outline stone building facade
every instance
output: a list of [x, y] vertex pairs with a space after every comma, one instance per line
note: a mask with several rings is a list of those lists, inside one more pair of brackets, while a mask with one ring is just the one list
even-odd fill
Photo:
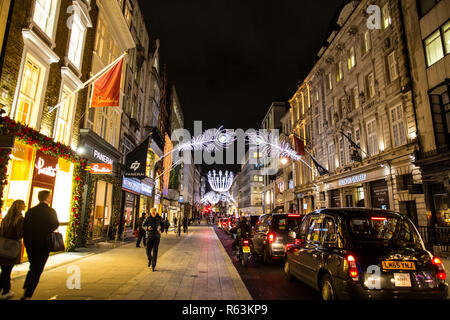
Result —
[[[307, 177], [299, 187], [308, 186], [310, 194], [310, 204], [312, 208], [361, 206], [394, 210], [408, 216], [418, 225], [428, 225], [424, 196], [421, 186], [423, 181], [420, 169], [413, 163], [418, 146], [416, 118], [405, 44], [401, 10], [398, 0], [378, 1], [377, 20], [380, 24], [375, 28], [368, 27], [370, 1], [348, 1], [343, 7], [325, 44], [318, 53], [315, 64], [299, 88], [301, 95], [291, 100], [294, 118], [297, 112], [300, 119], [294, 125], [294, 131], [306, 138], [307, 149], [329, 173], [321, 176], [314, 170], [300, 170], [300, 174]], [[304, 113], [306, 124], [301, 122]], [[311, 181], [307, 178], [312, 174]]]

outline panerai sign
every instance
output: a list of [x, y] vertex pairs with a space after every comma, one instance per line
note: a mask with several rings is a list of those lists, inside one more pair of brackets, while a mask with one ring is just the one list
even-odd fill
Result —
[[366, 174], [364, 173], [359, 175], [358, 175], [342, 179], [339, 180], [339, 186], [350, 185], [348, 184], [358, 183], [366, 180]]
[[113, 160], [107, 156], [100, 152], [94, 149], [93, 152], [93, 157], [105, 163], [109, 164], [113, 164]]

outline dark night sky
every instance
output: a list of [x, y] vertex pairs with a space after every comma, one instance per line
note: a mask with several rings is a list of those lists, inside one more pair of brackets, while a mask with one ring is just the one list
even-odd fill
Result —
[[192, 129], [194, 120], [202, 120], [204, 129], [221, 126], [228, 128], [258, 128], [272, 101], [287, 101], [295, 91], [298, 83], [307, 73], [313, 65], [313, 57], [317, 53], [327, 34], [327, 30], [338, 7], [342, 4], [343, 0], [279, 0], [265, 1], [243, 0], [140, 0], [150, 38], [160, 38], [162, 57], [168, 68], [168, 81], [176, 86], [185, 119], [185, 128]]

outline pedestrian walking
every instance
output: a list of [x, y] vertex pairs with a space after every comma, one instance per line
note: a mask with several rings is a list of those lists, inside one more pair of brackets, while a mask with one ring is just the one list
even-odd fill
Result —
[[146, 214], [147, 213], [143, 212], [141, 217], [138, 220], [138, 238], [136, 243], [136, 247], [138, 247], [139, 249], [141, 241], [143, 240], [143, 243], [145, 247], [146, 245], [146, 232], [143, 227], [143, 224], [146, 218]]
[[166, 216], [165, 223], [165, 231], [167, 235], [168, 233], [168, 231], [170, 227], [170, 222], [168, 218]]
[[161, 235], [161, 230], [164, 230], [164, 223], [162, 218], [157, 212], [156, 208], [151, 208], [149, 217], [144, 221], [143, 226], [147, 232], [147, 247], [148, 267], [152, 266], [152, 271], [155, 271], [157, 260], [158, 249], [160, 241]]
[[186, 233], [188, 228], [188, 220], [186, 216], [185, 215], [182, 222], [183, 226], [183, 232]]
[[0, 294], [1, 292], [0, 300], [6, 300], [11, 298], [14, 296], [14, 292], [10, 291], [11, 287], [11, 273], [15, 264], [21, 264], [21, 240], [23, 236], [23, 223], [24, 219], [22, 213], [26, 206], [24, 201], [20, 200], [15, 200], [8, 211], [0, 226], [0, 237], [11, 240], [14, 240], [18, 242], [18, 248], [16, 257], [12, 259], [6, 258], [0, 256], [1, 275], [0, 276]]
[[174, 226], [176, 229], [177, 225], [177, 219], [175, 216], [173, 220], [174, 222]]
[[25, 216], [23, 224], [23, 239], [30, 265], [24, 284], [24, 295], [21, 300], [27, 300], [31, 298], [38, 284], [39, 280], [49, 256], [48, 239], [52, 232], [56, 230], [59, 226], [57, 215], [55, 210], [49, 206], [51, 201], [51, 192], [47, 190], [43, 190], [38, 193], [38, 199], [40, 203], [36, 206], [28, 210]]

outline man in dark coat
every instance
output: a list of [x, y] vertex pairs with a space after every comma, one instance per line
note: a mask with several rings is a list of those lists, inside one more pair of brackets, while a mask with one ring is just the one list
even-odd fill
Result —
[[138, 220], [138, 238], [136, 243], [136, 247], [140, 247], [141, 240], [143, 240], [143, 243], [145, 247], [146, 245], [146, 231], [144, 230], [142, 225], [146, 218], [146, 214], [147, 213], [143, 212], [141, 217]]
[[31, 298], [36, 288], [49, 256], [49, 250], [47, 241], [51, 233], [59, 227], [59, 222], [57, 216], [56, 211], [49, 206], [51, 199], [51, 192], [46, 190], [38, 192], [38, 198], [40, 202], [38, 205], [28, 210], [25, 216], [23, 226], [23, 235], [24, 243], [29, 261], [30, 267], [23, 287], [25, 291], [22, 299], [26, 300]]
[[152, 265], [152, 269], [154, 272], [157, 261], [158, 248], [160, 243], [161, 233], [164, 229], [164, 222], [161, 216], [157, 212], [156, 208], [151, 208], [149, 217], [144, 221], [143, 226], [147, 233], [147, 248], [148, 266]]

